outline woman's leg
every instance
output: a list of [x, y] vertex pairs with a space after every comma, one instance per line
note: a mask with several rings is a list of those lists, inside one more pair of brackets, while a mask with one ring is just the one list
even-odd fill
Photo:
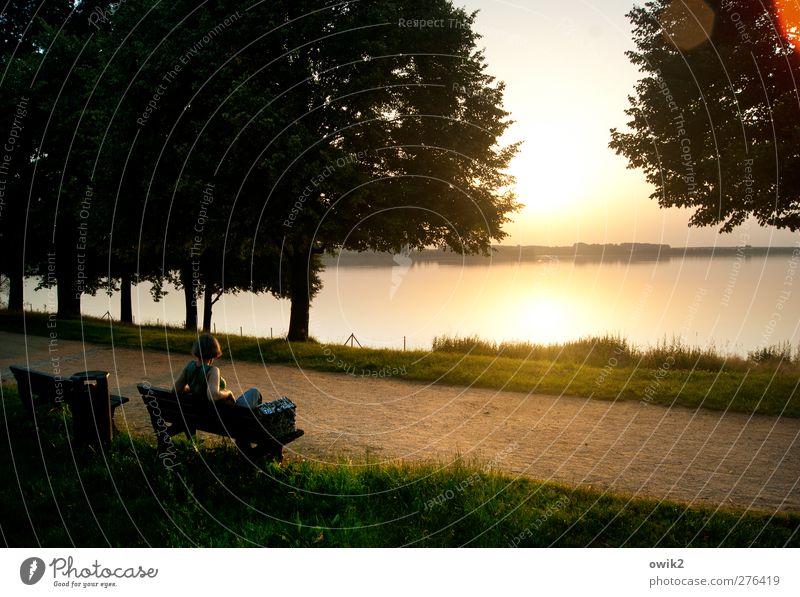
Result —
[[250, 388], [236, 400], [236, 404], [247, 407], [254, 407], [262, 402], [262, 398], [261, 394], [257, 388]]

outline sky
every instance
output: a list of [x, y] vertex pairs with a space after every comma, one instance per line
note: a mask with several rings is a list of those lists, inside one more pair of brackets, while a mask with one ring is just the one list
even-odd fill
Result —
[[517, 179], [518, 199], [527, 206], [504, 228], [510, 235], [501, 242], [507, 245], [570, 245], [575, 242], [599, 243], [654, 242], [680, 246], [789, 245], [800, 240], [800, 234], [760, 226], [751, 221], [729, 234], [721, 235], [716, 228], [688, 227], [691, 209], [661, 209], [650, 196], [654, 189], [646, 183], [643, 171], [627, 169], [627, 161], [608, 148], [611, 127], [625, 128], [627, 99], [640, 75], [623, 53], [633, 48], [629, 20], [624, 16], [635, 4], [634, 0], [562, 1], [528, 0], [456, 0], [454, 4], [479, 12], [475, 28], [482, 34], [489, 73], [506, 83], [505, 107], [516, 121], [507, 134], [507, 141], [523, 140], [523, 147], [510, 168]]

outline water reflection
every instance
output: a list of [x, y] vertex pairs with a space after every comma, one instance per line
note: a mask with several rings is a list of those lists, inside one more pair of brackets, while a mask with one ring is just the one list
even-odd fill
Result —
[[[408, 262], [362, 267], [328, 267], [322, 275], [324, 287], [311, 308], [311, 333], [324, 342], [342, 342], [353, 332], [363, 345], [402, 347], [404, 335], [409, 347], [428, 348], [436, 335], [478, 336], [493, 340], [523, 340], [546, 343], [567, 341], [591, 335], [618, 334], [643, 347], [675, 337], [691, 344], [742, 354], [759, 346], [788, 341], [797, 346], [800, 315], [800, 276], [797, 272], [798, 257], [782, 256], [672, 258], [668, 260], [604, 262], [555, 258], [519, 263], [508, 262], [489, 265], [441, 264], [414, 260], [413, 253]], [[217, 332], [270, 335], [286, 334], [289, 317], [289, 301], [248, 294], [224, 297], [214, 309]], [[146, 285], [140, 285], [133, 296], [136, 321], [182, 323], [182, 295], [173, 288], [161, 303], [153, 303]], [[101, 295], [83, 298], [84, 313], [100, 316], [108, 310], [115, 319], [119, 312], [117, 296]], [[26, 299], [36, 310], [43, 310], [47, 302], [46, 291], [33, 292], [34, 280], [28, 283]]]

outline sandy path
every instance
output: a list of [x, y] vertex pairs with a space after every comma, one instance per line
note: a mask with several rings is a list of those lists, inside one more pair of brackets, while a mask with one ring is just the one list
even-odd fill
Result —
[[[371, 460], [433, 460], [446, 462], [456, 455], [490, 464], [511, 473], [653, 497], [665, 497], [695, 504], [723, 504], [768, 511], [800, 511], [800, 420], [641, 405], [633, 402], [612, 403], [573, 397], [559, 397], [422, 384], [389, 379], [374, 379], [241, 362], [232, 364], [223, 359], [220, 364], [231, 388], [257, 386], [266, 397], [288, 395], [298, 406], [298, 425], [307, 435], [287, 447], [286, 454], [320, 460], [362, 459], [367, 454]], [[48, 353], [47, 339], [0, 332], [0, 373], [6, 381], [10, 376], [7, 366], [14, 364], [52, 372], [51, 357], [57, 355], [66, 375], [85, 368], [112, 371], [112, 392], [133, 398], [116, 416], [116, 424], [134, 433], [152, 433], [146, 411], [136, 391], [135, 384], [146, 378], [154, 385], [167, 385], [185, 363], [187, 357], [59, 341], [57, 352]]]

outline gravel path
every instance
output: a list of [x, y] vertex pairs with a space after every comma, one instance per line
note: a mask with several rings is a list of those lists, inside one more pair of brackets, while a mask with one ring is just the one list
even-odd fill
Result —
[[[668, 498], [694, 504], [721, 504], [771, 512], [786, 511], [800, 512], [800, 419], [651, 406], [633, 402], [613, 403], [576, 397], [561, 397], [446, 386], [309, 371], [289, 366], [272, 366], [223, 360], [219, 363], [231, 389], [259, 386], [266, 399], [287, 394], [297, 405], [297, 425], [307, 434], [286, 448], [287, 456], [338, 462], [348, 458], [360, 463], [366, 455], [371, 461], [414, 460], [448, 462], [458, 455], [516, 474], [649, 497]], [[86, 368], [112, 371], [112, 392], [132, 398], [116, 415], [117, 426], [136, 434], [152, 434], [147, 413], [134, 386], [146, 378], [155, 386], [168, 386], [189, 358], [59, 340], [56, 351], [48, 352], [48, 339], [0, 332], [0, 372], [5, 382], [12, 378], [7, 367], [13, 363], [51, 373], [55, 357], [66, 375]]]

